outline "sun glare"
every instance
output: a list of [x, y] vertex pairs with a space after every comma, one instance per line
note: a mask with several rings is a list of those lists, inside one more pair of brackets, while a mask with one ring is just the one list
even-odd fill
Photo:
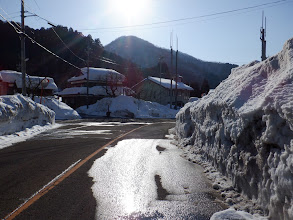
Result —
[[111, 2], [111, 6], [110, 6], [113, 10], [114, 13], [122, 19], [126, 19], [128, 23], [133, 23], [138, 20], [141, 20], [146, 14], [147, 9], [149, 0], [112, 0]]

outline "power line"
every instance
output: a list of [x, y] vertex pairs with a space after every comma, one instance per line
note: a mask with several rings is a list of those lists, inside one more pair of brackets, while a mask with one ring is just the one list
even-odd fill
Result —
[[[40, 16], [35, 13], [27, 11], [30, 13], [35, 16], [40, 18], [41, 19], [45, 20], [49, 25], [53, 26], [52, 28], [54, 32], [61, 41], [65, 46], [68, 50], [69, 49], [72, 54], [78, 58], [83, 61], [85, 61], [85, 60], [77, 56], [66, 44], [53, 28], [55, 26], [56, 28], [56, 25], [52, 22]], [[99, 56], [98, 60], [99, 58], [100, 61], [116, 65], [121, 65], [119, 64], [118, 64], [114, 61], [110, 59], [100, 56]]]
[[97, 28], [81, 29], [82, 30], [101, 30], [120, 29], [137, 27], [149, 26], [162, 24], [178, 22], [182, 21], [193, 20], [197, 19], [202, 18], [210, 17], [219, 15], [228, 14], [241, 11], [246, 11], [252, 9], [259, 8], [265, 6], [277, 5], [279, 3], [292, 2], [292, 0], [280, 0], [272, 2], [266, 3], [265, 3], [253, 6], [252, 6], [241, 8], [225, 11], [214, 13], [198, 16], [182, 18], [180, 19], [176, 19], [158, 22], [149, 23], [133, 25], [122, 26], [108, 27]]
[[[22, 32], [19, 24], [11, 19], [6, 19], [1, 13], [0, 16], [12, 26], [18, 34], [23, 34], [31, 40], [31, 41], [39, 46], [45, 50], [49, 53], [60, 59], [70, 65], [78, 69], [80, 69], [80, 68], [69, 62], [64, 59], [51, 51], [42, 45], [40, 44], [28, 35], [27, 34]], [[70, 52], [79, 59], [85, 62], [85, 60], [76, 55], [66, 44], [62, 39], [57, 33], [52, 26], [52, 29], [56, 35], [59, 39]], [[116, 65], [121, 65], [114, 62], [116, 61], [114, 61], [104, 57], [99, 57], [98, 59], [103, 62], [104, 62]], [[27, 11], [28, 12], [48, 22], [48, 24], [55, 26], [48, 20], [34, 13]], [[3, 12], [7, 14], [8, 18], [9, 16], [8, 13], [1, 7], [0, 8]], [[12, 21], [18, 28], [17, 28], [11, 23]], [[23, 3], [22, 0], [21, 2]]]
[[71, 63], [54, 53], [36, 41], [28, 35], [25, 33], [24, 33], [16, 27], [7, 19], [1, 14], [0, 15], [3, 19], [4, 19], [15, 29], [16, 33], [25, 35], [27, 38], [31, 40], [31, 42], [37, 45], [52, 55], [66, 63], [79, 70], [80, 70], [80, 68]]
[[57, 33], [53, 27], [52, 28], [53, 31], [59, 39], [64, 45], [73, 55], [79, 59], [84, 62], [86, 62], [86, 61], [75, 54], [66, 44]]
[[39, 10], [40, 10], [40, 8], [36, 0], [34, 0], [35, 3]]

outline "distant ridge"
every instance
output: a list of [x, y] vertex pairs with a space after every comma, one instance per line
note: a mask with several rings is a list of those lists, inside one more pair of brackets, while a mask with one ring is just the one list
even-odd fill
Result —
[[[105, 46], [106, 50], [122, 57], [135, 63], [143, 68], [149, 68], [158, 65], [159, 58], [163, 56], [166, 63], [170, 68], [170, 50], [168, 49], [158, 47], [149, 42], [139, 38], [135, 36], [123, 36], [118, 38], [109, 44]], [[232, 68], [237, 67], [237, 65], [227, 63], [207, 62], [193, 57], [187, 54], [179, 52], [178, 57], [178, 73], [183, 76], [183, 79], [185, 82], [196, 83], [200, 86], [205, 78], [208, 82], [210, 87], [214, 88], [223, 80], [228, 77], [230, 73]], [[174, 60], [174, 71], [175, 69], [175, 52], [173, 56]]]

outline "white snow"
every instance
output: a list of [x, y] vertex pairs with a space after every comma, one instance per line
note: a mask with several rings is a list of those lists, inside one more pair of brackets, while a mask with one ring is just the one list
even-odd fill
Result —
[[[69, 87], [71, 88], [66, 88], [60, 92], [55, 93], [59, 95], [61, 96], [68, 95], [86, 95], [87, 93], [87, 87]], [[109, 96], [107, 93], [107, 89], [112, 95], [111, 88], [108, 86], [94, 86], [89, 88], [89, 95], [105, 96]], [[131, 89], [127, 87], [118, 86], [115, 88], [115, 95], [132, 94], [134, 93]]]
[[111, 117], [117, 117], [152, 118], [174, 118], [178, 110], [174, 110], [169, 108], [169, 107], [158, 104], [158, 103], [141, 100], [139, 100], [129, 96], [120, 96], [113, 98], [105, 98], [96, 102], [94, 105], [90, 105], [88, 110], [86, 106], [79, 107], [79, 108], [75, 110], [81, 114], [96, 116], [106, 116], [106, 112], [108, 111], [108, 106], [111, 113]]
[[[58, 90], [57, 86], [54, 81], [53, 78], [48, 77], [30, 76], [27, 73], [26, 78], [26, 84], [27, 88], [34, 88], [38, 86], [38, 88], [41, 88], [43, 86], [39, 83], [46, 78], [49, 82], [47, 86], [43, 89], [47, 89], [51, 90], [56, 91]], [[16, 83], [17, 88], [22, 88], [22, 73], [16, 71], [8, 70], [4, 70], [0, 71], [0, 80], [2, 80], [4, 82], [12, 83]]]
[[200, 158], [209, 162], [221, 172], [232, 180], [233, 186], [254, 203], [256, 208], [260, 207], [272, 219], [282, 219], [286, 220], [293, 219], [293, 115], [293, 39], [289, 39], [285, 44], [282, 51], [278, 54], [262, 62], [255, 62], [233, 69], [231, 75], [214, 90], [196, 102], [187, 103], [176, 116], [176, 133], [179, 144], [187, 151], [187, 156], [192, 159]]
[[[64, 103], [52, 97], [42, 97], [42, 105], [38, 103], [40, 102], [40, 97], [35, 97], [35, 102], [28, 98], [19, 94], [15, 95], [0, 96], [0, 149], [10, 146], [15, 143], [20, 142], [32, 137], [45, 131], [49, 129], [60, 127], [61, 125], [55, 124], [55, 118], [60, 120], [69, 119], [76, 119], [80, 118], [79, 114]], [[108, 134], [108, 131], [100, 131], [99, 133]], [[72, 135], [77, 135], [77, 132], [72, 132], [71, 136]]]
[[[171, 140], [149, 139], [129, 139], [118, 142], [115, 147], [109, 148], [104, 156], [96, 160], [89, 172], [89, 176], [93, 178], [93, 183], [92, 190], [97, 202], [96, 213], [96, 219], [195, 219], [191, 216], [202, 216], [215, 208], [221, 210], [218, 204], [208, 199], [209, 186], [204, 179], [193, 163], [189, 162], [181, 157], [182, 150], [171, 144]], [[157, 189], [157, 181], [161, 182], [162, 187], [167, 191], [166, 200], [158, 197]], [[161, 178], [156, 181], [155, 178]]]
[[[160, 84], [165, 88], [170, 89], [171, 87], [171, 80], [169, 79], [161, 78], [161, 79], [157, 77], [150, 77], [149, 75], [148, 79], [158, 84]], [[189, 90], [191, 91], [194, 89], [192, 88], [191, 87], [187, 85], [182, 82], [177, 82], [177, 89], [185, 90]], [[176, 85], [176, 84], [175, 80], [172, 80], [172, 89], [175, 89]]]
[[18, 131], [24, 130], [25, 128], [29, 128], [35, 125], [46, 125], [47, 123], [54, 124], [55, 120], [55, 113], [48, 108], [33, 101], [29, 98], [19, 94], [17, 95], [9, 95], [0, 97], [0, 135], [4, 135], [11, 134]]
[[268, 219], [260, 216], [255, 216], [243, 211], [236, 211], [235, 209], [231, 208], [229, 209], [215, 213], [210, 219], [211, 220], [265, 220]]
[[[66, 120], [79, 119], [81, 118], [77, 112], [69, 106], [60, 100], [53, 97], [42, 97], [42, 101], [41, 104], [47, 106], [47, 107], [55, 112], [55, 119], [58, 120]], [[40, 103], [40, 97], [37, 96], [33, 98], [35, 102]]]
[[188, 101], [188, 102], [192, 102], [197, 101], [200, 99], [197, 97], [190, 97]]
[[[111, 69], [97, 68], [90, 67], [89, 70], [89, 80], [92, 81], [104, 81], [108, 80], [113, 79], [117, 80], [121, 82], [125, 80], [125, 76], [120, 73], [116, 71]], [[68, 81], [68, 82], [72, 82], [76, 81], [85, 80], [87, 79], [87, 67], [81, 69], [82, 73], [82, 75], [75, 77], [70, 78]]]
[[[49, 124], [53, 125], [55, 122], [55, 113], [51, 110], [44, 106], [34, 102], [30, 98], [19, 95], [14, 95], [0, 96], [0, 144], [1, 148], [8, 146], [18, 141], [26, 139], [34, 133], [38, 133], [45, 130], [51, 126], [41, 127]], [[32, 130], [28, 130], [28, 128], [33, 128]], [[19, 132], [24, 131], [26, 132]]]
[[48, 130], [53, 129], [60, 127], [60, 124], [51, 124], [47, 123], [49, 124], [43, 126], [37, 125], [35, 125], [30, 128], [25, 128], [24, 130], [12, 133], [13, 134], [5, 135], [1, 135], [0, 138], [0, 149], [2, 149], [10, 146], [16, 143], [21, 142], [22, 142], [39, 134], [43, 132]]

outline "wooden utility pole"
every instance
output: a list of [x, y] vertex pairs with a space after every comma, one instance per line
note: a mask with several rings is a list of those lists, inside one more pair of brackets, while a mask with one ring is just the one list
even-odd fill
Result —
[[87, 59], [87, 95], [86, 99], [87, 105], [87, 110], [89, 106], [89, 46], [88, 44]]
[[24, 12], [24, 0], [21, 0], [21, 33], [22, 31], [20, 38], [21, 36], [21, 63], [22, 81], [22, 95], [26, 96], [26, 66], [25, 49], [25, 32], [24, 17], [25, 19]]
[[178, 65], [178, 37], [177, 39], [177, 43], [176, 58], [175, 71], [176, 75], [175, 78], [175, 108], [177, 111], [177, 102], [178, 90], [177, 86], [178, 80], [178, 67], [177, 69]]
[[173, 66], [173, 48], [172, 50], [173, 42], [173, 32], [172, 32], [170, 37], [170, 41], [171, 55], [171, 61], [170, 76], [170, 82], [171, 80], [170, 89], [170, 109], [172, 109], [172, 82], [173, 76], [172, 74], [173, 70], [172, 72]]
[[266, 58], [266, 39], [265, 41], [266, 33], [266, 16], [265, 19], [265, 29], [264, 26], [264, 11], [262, 14], [262, 26], [260, 30], [260, 39], [262, 43], [262, 53], [261, 58], [263, 62]]
[[[160, 73], [160, 87], [161, 87], [161, 79], [162, 75], [161, 77], [162, 73], [162, 63], [161, 63], [163, 58], [165, 57], [161, 56], [159, 59], [160, 71], [159, 69]], [[162, 92], [161, 88], [160, 89], [160, 95], [159, 93], [160, 97], [160, 105], [162, 103], [161, 96], [161, 92]]]

